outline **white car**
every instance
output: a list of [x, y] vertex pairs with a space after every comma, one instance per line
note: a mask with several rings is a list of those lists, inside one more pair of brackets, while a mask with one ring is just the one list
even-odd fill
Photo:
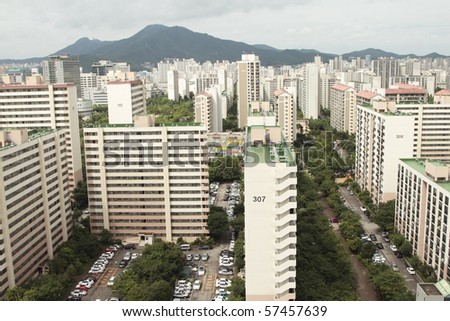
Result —
[[113, 276], [109, 279], [109, 280], [107, 284], [107, 286], [113, 286], [116, 278]]
[[205, 267], [201, 266], [198, 268], [198, 275], [201, 276], [205, 275], [206, 271]]
[[397, 247], [394, 245], [390, 245], [390, 249], [395, 252], [398, 251]]
[[219, 288], [227, 288], [231, 286], [231, 280], [225, 279], [226, 278], [221, 278], [216, 280], [216, 287]]
[[199, 280], [195, 280], [193, 285], [193, 289], [196, 290], [200, 290], [201, 288], [201, 281]]
[[139, 257], [139, 253], [132, 253], [131, 258], [133, 260]]
[[407, 272], [411, 275], [415, 275], [416, 273], [414, 269], [415, 268], [410, 267], [406, 267]]

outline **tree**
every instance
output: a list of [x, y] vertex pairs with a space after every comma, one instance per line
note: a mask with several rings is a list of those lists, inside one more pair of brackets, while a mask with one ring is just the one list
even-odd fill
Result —
[[218, 157], [210, 161], [209, 166], [209, 176], [211, 180], [216, 181], [223, 181], [240, 180], [242, 176], [242, 159], [239, 157], [224, 156], [226, 157]]
[[98, 235], [98, 239], [101, 244], [106, 246], [107, 245], [111, 244], [112, 235], [111, 232], [107, 229], [102, 229], [102, 230]]
[[87, 206], [88, 208], [88, 202], [87, 185], [86, 180], [78, 182], [78, 183], [73, 192], [72, 199], [73, 197], [74, 207], [81, 210], [86, 208]]
[[413, 248], [410, 242], [406, 240], [399, 248], [399, 251], [406, 257], [410, 257], [412, 256]]
[[246, 294], [245, 287], [245, 280], [237, 276], [235, 276], [230, 280], [232, 281], [231, 286], [229, 289], [230, 293], [231, 292], [229, 300], [232, 301], [245, 301]]
[[372, 258], [376, 251], [376, 248], [374, 244], [370, 242], [365, 242], [361, 247], [360, 254], [362, 258], [368, 259]]
[[394, 200], [384, 203], [380, 203], [378, 207], [378, 210], [375, 211], [374, 220], [382, 229], [389, 232], [393, 232], [394, 230], [395, 205], [395, 201]]
[[228, 231], [229, 225], [228, 219], [226, 214], [224, 210], [220, 208], [215, 207], [211, 207], [210, 209], [210, 213], [208, 217], [208, 228], [210, 235], [213, 239], [217, 241]]

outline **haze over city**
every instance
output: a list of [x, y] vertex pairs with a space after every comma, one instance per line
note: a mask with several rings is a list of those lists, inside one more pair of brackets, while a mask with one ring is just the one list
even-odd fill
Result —
[[3, 1], [0, 5], [0, 28], [5, 31], [0, 36], [0, 41], [3, 45], [0, 58], [13, 58], [17, 59], [46, 56], [74, 42], [81, 37], [96, 38], [102, 40], [116, 40], [128, 37], [150, 24], [180, 25], [194, 31], [208, 34], [219, 38], [245, 42], [251, 44], [264, 44], [281, 49], [316, 49], [320, 51], [338, 54], [372, 47], [403, 54], [413, 53], [419, 55], [435, 52], [445, 55], [450, 55], [450, 42], [445, 32], [448, 10], [445, 1], [435, 0], [424, 3], [416, 0], [412, 1], [333, 1], [329, 0], [313, 1], [308, 0], [275, 2], [250, 0], [246, 1], [234, 0], [223, 2], [199, 1], [135, 1], [125, 4], [119, 0], [105, 1], [78, 1], [74, 2], [47, 0], [37, 2], [26, 0], [19, 2]]

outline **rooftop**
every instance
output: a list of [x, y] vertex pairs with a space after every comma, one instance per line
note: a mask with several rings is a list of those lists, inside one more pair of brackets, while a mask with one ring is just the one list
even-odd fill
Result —
[[435, 96], [450, 96], [450, 90], [440, 90], [440, 91], [435, 93]]
[[263, 163], [267, 164], [276, 163], [285, 163], [289, 166], [296, 166], [295, 154], [289, 147], [283, 139], [279, 143], [274, 142], [252, 141], [251, 136], [252, 127], [269, 129], [267, 128], [276, 128], [282, 130], [278, 127], [268, 126], [254, 126], [250, 127], [247, 127], [247, 137], [245, 153], [245, 163]]
[[419, 285], [427, 295], [441, 295], [440, 291], [439, 291], [435, 285], [436, 284], [430, 283], [419, 283]]
[[447, 163], [439, 161], [433, 160], [429, 160], [417, 158], [414, 158], [410, 159], [400, 159], [400, 162], [402, 162], [420, 174], [425, 178], [432, 181], [437, 185], [449, 192], [450, 192], [450, 181], [439, 181], [441, 182], [434, 181], [427, 175], [425, 167], [427, 161], [432, 164], [439, 166], [450, 166], [450, 162]]
[[338, 83], [334, 84], [331, 88], [342, 91], [345, 91], [349, 89], [353, 89], [353, 88], [349, 86], [344, 84], [343, 84]]
[[367, 91], [359, 91], [361, 92], [357, 92], [357, 96], [367, 99], [369, 99], [369, 100], [377, 96], [379, 96], [379, 94], [373, 92]]
[[[57, 131], [58, 130], [47, 128], [35, 128], [37, 129], [32, 129], [28, 131], [28, 142], [39, 138], [53, 132]], [[0, 151], [3, 151], [16, 146], [17, 146], [21, 144], [15, 144], [13, 141], [11, 144], [3, 147], [0, 147]], [[16, 130], [16, 128], [2, 128], [1, 131], [7, 131]]]

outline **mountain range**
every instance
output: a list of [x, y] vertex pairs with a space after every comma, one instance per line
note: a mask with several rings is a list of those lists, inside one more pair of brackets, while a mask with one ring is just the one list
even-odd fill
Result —
[[[220, 39], [204, 33], [194, 32], [183, 27], [176, 26], [172, 27], [156, 24], [147, 26], [137, 33], [128, 38], [114, 41], [103, 41], [96, 39], [81, 38], [74, 43], [52, 54], [60, 54], [64, 53], [79, 56], [81, 65], [86, 70], [90, 70], [91, 63], [99, 60], [126, 61], [130, 63], [133, 69], [142, 69], [142, 65], [146, 62], [156, 63], [166, 58], [193, 58], [197, 61], [202, 62], [207, 60], [212, 61], [221, 60], [238, 61], [243, 52], [258, 54], [263, 65], [294, 65], [313, 61], [316, 55], [320, 55], [325, 62], [338, 55], [330, 53], [323, 53], [313, 49], [288, 49], [282, 50], [263, 44], [252, 45], [241, 42]], [[369, 54], [373, 60], [379, 57], [391, 57], [396, 58], [419, 57], [413, 54], [401, 55], [377, 49], [370, 48], [364, 50], [351, 52], [342, 55], [345, 60], [351, 57], [359, 57], [363, 58]], [[5, 59], [0, 61], [0, 63], [23, 62], [36, 62], [45, 59], [44, 57], [19, 60]], [[422, 57], [436, 58], [445, 56], [435, 53]]]

